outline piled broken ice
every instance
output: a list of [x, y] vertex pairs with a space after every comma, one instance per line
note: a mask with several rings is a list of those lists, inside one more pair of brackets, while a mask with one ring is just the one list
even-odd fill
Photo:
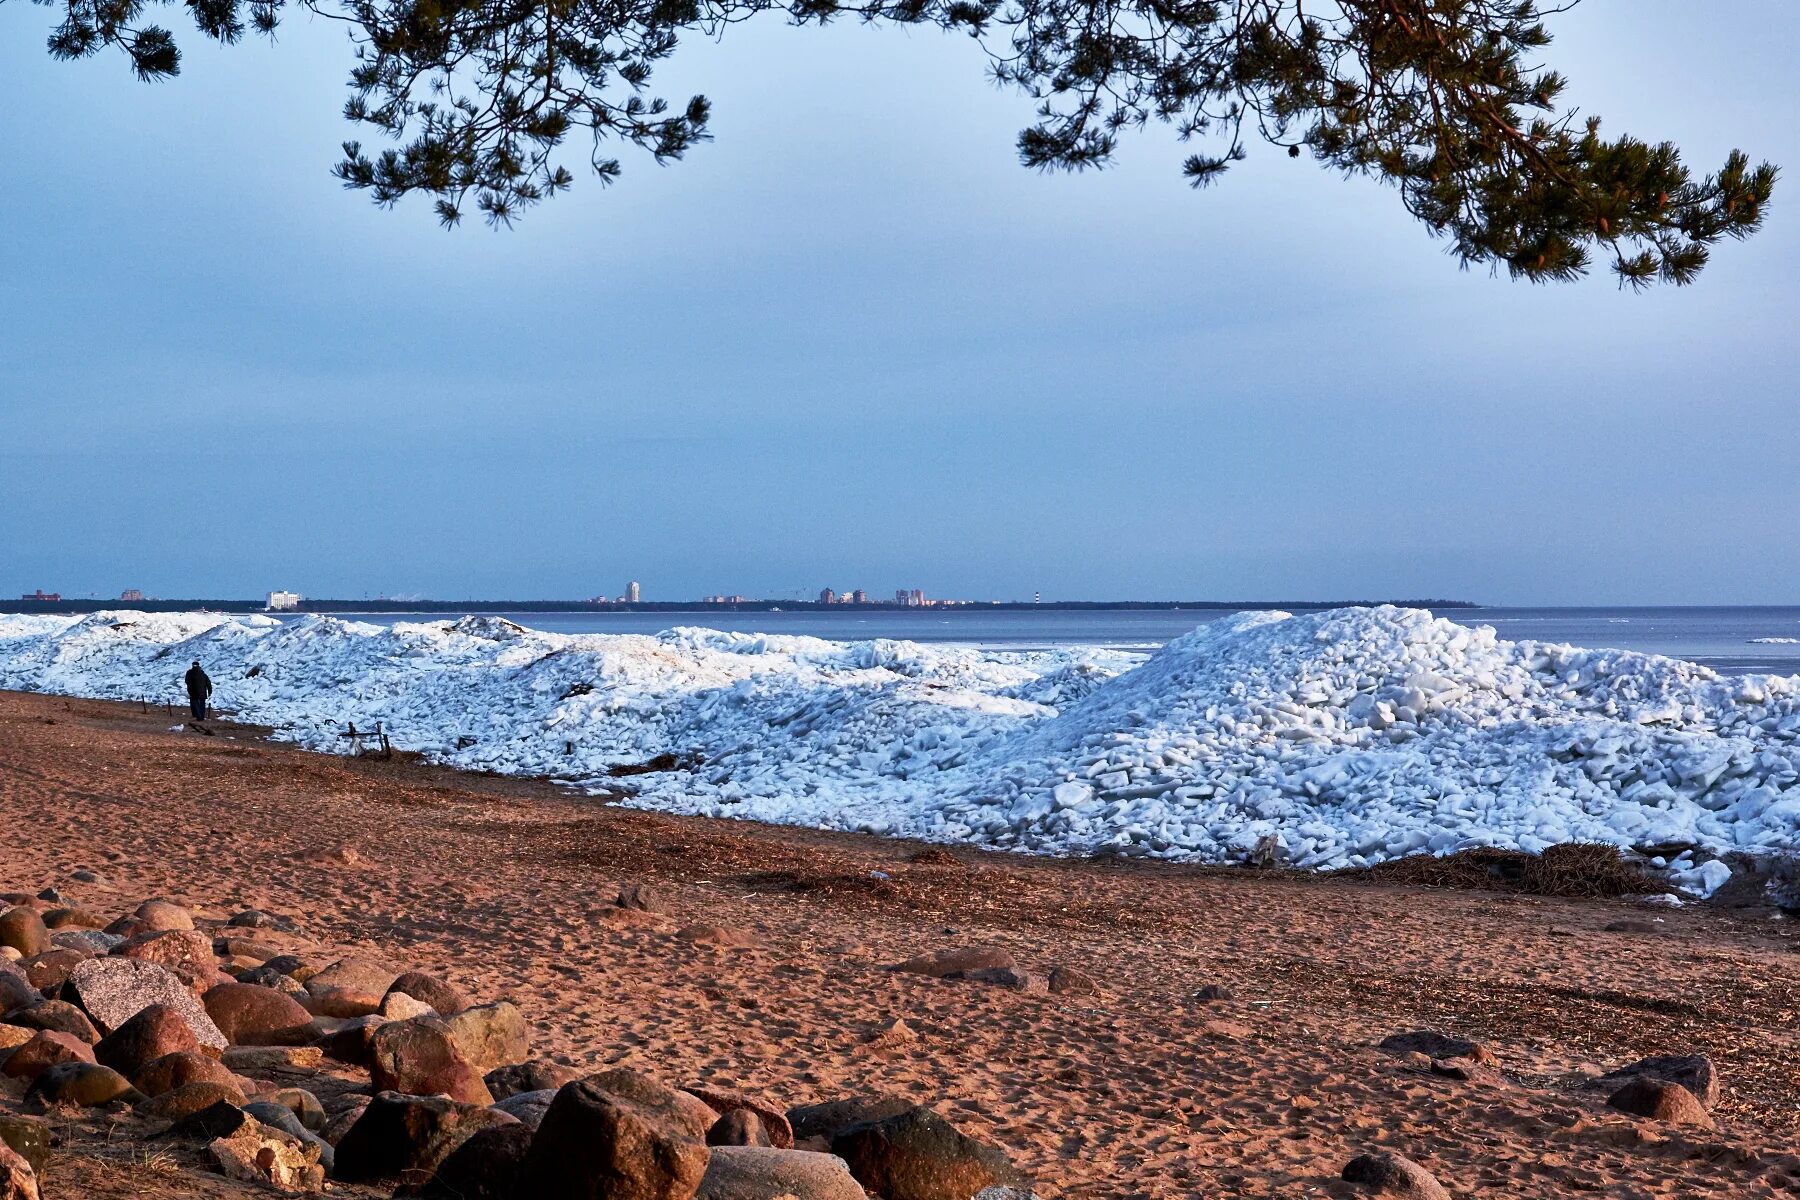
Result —
[[[1202, 626], [1147, 659], [1103, 649], [1021, 652], [881, 641], [846, 643], [677, 628], [657, 636], [548, 634], [487, 617], [381, 627], [338, 620], [112, 612], [83, 617], [0, 617], [0, 686], [118, 699], [172, 695], [189, 660], [202, 659], [218, 684], [220, 703], [309, 747], [343, 749], [345, 726], [382, 724], [397, 744], [460, 767], [558, 778], [599, 790], [629, 789], [638, 806], [1063, 853], [1100, 851], [1202, 861], [1235, 860], [1269, 836], [1297, 866], [1332, 867], [1485, 844], [1535, 850], [1564, 841], [1600, 841], [1644, 847], [1686, 842], [1715, 851], [1800, 847], [1800, 679], [1720, 676], [1698, 665], [1637, 653], [1509, 641], [1417, 611], [1381, 608], [1230, 616]], [[1683, 879], [1700, 891], [1718, 886], [1723, 868], [1713, 863]], [[613, 773], [667, 755], [674, 768], [615, 777]]]

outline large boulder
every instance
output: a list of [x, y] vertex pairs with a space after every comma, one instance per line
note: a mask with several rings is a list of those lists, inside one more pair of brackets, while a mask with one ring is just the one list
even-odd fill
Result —
[[487, 1105], [493, 1101], [479, 1073], [467, 1059], [446, 1023], [433, 1016], [386, 1023], [375, 1031], [371, 1044], [371, 1082], [376, 1089], [416, 1095], [444, 1095], [465, 1103]]
[[27, 1102], [39, 1105], [65, 1104], [86, 1107], [94, 1107], [117, 1101], [135, 1103], [144, 1098], [125, 1078], [109, 1068], [92, 1063], [75, 1061], [60, 1063], [46, 1070], [36, 1078], [26, 1095]]
[[134, 1085], [148, 1096], [154, 1097], [187, 1084], [205, 1082], [242, 1087], [238, 1076], [222, 1062], [195, 1049], [167, 1054], [148, 1063], [132, 1076]]
[[193, 931], [194, 925], [190, 912], [182, 906], [166, 899], [150, 899], [139, 905], [132, 917], [140, 931], [154, 932], [169, 931]]
[[1377, 1151], [1353, 1158], [1342, 1170], [1342, 1180], [1360, 1185], [1371, 1194], [1403, 1200], [1449, 1200], [1448, 1193], [1425, 1168], [1405, 1156], [1385, 1151]]
[[28, 982], [46, 995], [52, 994], [61, 987], [75, 967], [95, 955], [87, 950], [67, 947], [54, 947], [39, 954], [25, 959], [19, 964]]
[[137, 1112], [147, 1118], [174, 1122], [179, 1121], [220, 1104], [242, 1107], [247, 1102], [243, 1093], [235, 1084], [204, 1081], [197, 1081], [184, 1084], [141, 1102], [137, 1107]]
[[234, 1045], [294, 1045], [310, 1040], [312, 1015], [293, 997], [271, 988], [244, 983], [222, 983], [207, 990], [202, 999], [207, 1013], [227, 1039]]
[[866, 1195], [843, 1160], [834, 1155], [754, 1146], [722, 1146], [714, 1147], [695, 1200], [866, 1200]]
[[484, 1081], [497, 1102], [518, 1094], [547, 1090], [554, 1091], [582, 1077], [583, 1073], [575, 1068], [544, 1059], [535, 1060], [499, 1067], [489, 1071], [484, 1077]]
[[443, 1019], [463, 1058], [479, 1073], [526, 1061], [530, 1050], [530, 1034], [521, 1012], [510, 1002], [503, 1001], [491, 1004], [465, 1008], [460, 1012]]
[[504, 1112], [516, 1118], [521, 1124], [534, 1131], [540, 1126], [544, 1117], [558, 1092], [554, 1088], [536, 1091], [517, 1093], [496, 1101], [492, 1106], [495, 1110]]
[[22, 1157], [37, 1172], [42, 1172], [49, 1157], [53, 1137], [51, 1125], [43, 1120], [16, 1115], [0, 1111], [0, 1142]]
[[0, 946], [9, 946], [18, 951], [24, 959], [46, 952], [50, 945], [50, 933], [39, 913], [31, 908], [21, 906], [11, 908], [0, 914]]
[[83, 1040], [71, 1034], [50, 1030], [38, 1030], [31, 1038], [8, 1054], [0, 1068], [0, 1074], [32, 1082], [53, 1066], [68, 1063], [93, 1063], [95, 1059], [92, 1048]]
[[1714, 1128], [1714, 1122], [1701, 1102], [1683, 1085], [1645, 1075], [1633, 1078], [1608, 1098], [1607, 1106], [1631, 1115], [1669, 1123], [1706, 1128]]
[[59, 1000], [47, 1000], [37, 1005], [11, 1014], [6, 1023], [32, 1030], [43, 1030], [67, 1033], [91, 1045], [100, 1041], [102, 1037], [84, 1012], [73, 1004]]
[[24, 1008], [35, 1006], [43, 1000], [42, 991], [31, 984], [23, 971], [16, 968], [4, 958], [0, 958], [0, 1017]]
[[383, 998], [400, 973], [381, 963], [366, 958], [350, 957], [334, 963], [304, 981], [310, 997], [309, 1009], [321, 1016], [348, 1018], [370, 1015], [379, 1012]]
[[755, 1115], [768, 1136], [770, 1145], [777, 1148], [791, 1148], [794, 1143], [794, 1132], [785, 1111], [778, 1106], [740, 1091], [703, 1085], [692, 1085], [682, 1089], [699, 1099], [721, 1117], [747, 1111]]
[[491, 1126], [479, 1130], [462, 1142], [441, 1164], [432, 1179], [416, 1193], [426, 1200], [516, 1200], [520, 1195], [517, 1189], [518, 1178], [532, 1140], [533, 1131], [521, 1124]]
[[415, 1187], [424, 1185], [458, 1146], [483, 1128], [517, 1123], [513, 1117], [482, 1106], [460, 1103], [443, 1096], [420, 1097], [385, 1091], [377, 1094], [336, 1144], [335, 1176], [348, 1183], [390, 1178]]
[[520, 1177], [520, 1196], [569, 1200], [690, 1200], [700, 1183], [710, 1154], [704, 1140], [707, 1122], [695, 1115], [672, 1089], [634, 1071], [619, 1068], [564, 1086], [557, 1094], [533, 1140]]
[[198, 1051], [200, 1044], [196, 1034], [177, 1010], [165, 1004], [152, 1004], [141, 1010], [112, 1032], [101, 1039], [95, 1048], [95, 1056], [98, 1061], [129, 1077], [135, 1077], [149, 1064], [165, 1056]]
[[117, 1029], [141, 1010], [155, 1003], [169, 1006], [185, 1020], [201, 1045], [222, 1049], [228, 1042], [191, 990], [178, 977], [159, 964], [141, 960], [107, 956], [81, 963], [71, 974], [65, 988], [105, 1034]]
[[326, 1174], [320, 1163], [320, 1148], [250, 1119], [233, 1133], [210, 1142], [209, 1152], [225, 1176], [232, 1179], [258, 1183], [282, 1193], [303, 1194], [323, 1190]]
[[754, 1112], [748, 1109], [738, 1109], [720, 1116], [709, 1129], [706, 1140], [710, 1147], [763, 1147], [774, 1148], [768, 1129], [763, 1120]]
[[981, 945], [941, 950], [911, 958], [893, 966], [892, 970], [939, 978], [963, 972], [996, 969], [1015, 969], [1018, 965], [1012, 954], [1003, 948], [989, 945]]
[[1662, 1055], [1645, 1058], [1595, 1079], [1594, 1085], [1614, 1090], [1638, 1077], [1647, 1077], [1681, 1085], [1709, 1110], [1716, 1105], [1720, 1094], [1719, 1075], [1713, 1062], [1706, 1054], [1690, 1055]]
[[313, 1045], [330, 1058], [367, 1069], [373, 1063], [373, 1046], [375, 1035], [389, 1022], [382, 1016], [373, 1014], [362, 1017], [345, 1019], [320, 1017], [315, 1019], [311, 1026], [314, 1037]]
[[858, 1182], [883, 1200], [965, 1200], [986, 1187], [1027, 1183], [999, 1147], [965, 1135], [928, 1108], [916, 1106], [898, 1115], [849, 1127], [838, 1132], [831, 1140], [831, 1151], [845, 1160]]
[[0, 1200], [42, 1200], [36, 1172], [28, 1161], [5, 1143], [0, 1142]]
[[439, 1015], [445, 1017], [454, 1016], [470, 1006], [471, 1002], [467, 996], [453, 985], [435, 976], [420, 971], [406, 971], [395, 979], [388, 989], [388, 994], [401, 993], [427, 1004]]
[[885, 1119], [909, 1111], [915, 1103], [902, 1097], [886, 1095], [849, 1096], [838, 1100], [790, 1108], [786, 1114], [794, 1139], [822, 1138], [828, 1141], [841, 1131], [851, 1126]]
[[113, 952], [119, 956], [158, 964], [165, 967], [196, 991], [203, 991], [219, 973], [211, 938], [189, 928], [148, 932], [132, 937]]

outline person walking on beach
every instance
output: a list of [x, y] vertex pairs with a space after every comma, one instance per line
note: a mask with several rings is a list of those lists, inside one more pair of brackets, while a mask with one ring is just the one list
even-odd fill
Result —
[[212, 682], [201, 666], [200, 662], [196, 659], [184, 677], [193, 719], [202, 720], [206, 718], [209, 700], [213, 690]]

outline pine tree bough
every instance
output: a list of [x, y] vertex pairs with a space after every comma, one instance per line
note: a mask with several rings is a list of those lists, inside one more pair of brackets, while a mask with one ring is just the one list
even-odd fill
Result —
[[[647, 91], [652, 70], [689, 33], [708, 36], [769, 10], [800, 26], [847, 17], [873, 23], [929, 25], [974, 36], [988, 52], [992, 78], [1037, 100], [1037, 121], [1019, 136], [1019, 157], [1029, 167], [1079, 170], [1108, 162], [1121, 132], [1157, 121], [1209, 146], [1183, 164], [1193, 185], [1210, 184], [1256, 140], [1396, 185], [1405, 207], [1461, 259], [1538, 282], [1577, 279], [1603, 256], [1624, 284], [1690, 283], [1719, 239], [1748, 237], [1763, 221], [1777, 172], [1734, 151], [1717, 173], [1695, 178], [1673, 145], [1602, 136], [1599, 121], [1558, 107], [1566, 81], [1535, 58], [1551, 41], [1543, 21], [1579, 0], [761, 0], [292, 0], [310, 12], [346, 25], [355, 50], [346, 115], [396, 143], [375, 152], [349, 141], [336, 176], [386, 206], [418, 192], [435, 198], [439, 219], [454, 225], [470, 202], [496, 225], [573, 184], [564, 149], [572, 137], [586, 137], [591, 168], [605, 182], [622, 170], [608, 148], [622, 141], [672, 161], [708, 136], [709, 102], [698, 95], [679, 108]], [[143, 21], [151, 0], [49, 0], [63, 11], [48, 44], [54, 56], [74, 59], [116, 46], [145, 80], [176, 75], [180, 56], [170, 30]], [[184, 0], [200, 33], [223, 42], [275, 30], [290, 0]]]

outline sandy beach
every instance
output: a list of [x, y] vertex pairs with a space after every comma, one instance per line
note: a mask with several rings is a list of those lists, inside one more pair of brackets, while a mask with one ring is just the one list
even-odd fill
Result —
[[[1356, 879], [951, 851], [910, 842], [623, 810], [528, 781], [462, 774], [402, 760], [343, 759], [267, 743], [253, 730], [220, 725], [211, 737], [176, 730], [162, 709], [11, 693], [0, 695], [0, 891], [58, 888], [85, 908], [116, 915], [158, 895], [186, 904], [204, 926], [248, 905], [295, 918], [294, 948], [319, 961], [351, 952], [433, 972], [484, 999], [510, 998], [531, 1021], [538, 1054], [584, 1068], [630, 1065], [669, 1083], [733, 1086], [788, 1107], [878, 1091], [930, 1104], [964, 1131], [1002, 1146], [1044, 1197], [1349, 1196], [1367, 1194], [1338, 1176], [1355, 1154], [1386, 1148], [1418, 1160], [1455, 1196], [1744, 1197], [1800, 1192], [1800, 1088], [1793, 1079], [1796, 927], [1760, 907], [1655, 910], [1631, 903], [1389, 886]], [[51, 1157], [46, 1197], [251, 1196], [174, 1154], [149, 1155], [105, 1124], [94, 1117]], [[1723, 1085], [1710, 1129], [1639, 1120], [1609, 1109], [1590, 1079], [1649, 1054], [1711, 1055]], [[916, 954], [967, 945], [1004, 946], [1031, 973], [1070, 967], [1098, 983], [1092, 994], [1035, 994], [890, 971]], [[1387, 1036], [1428, 1028], [1489, 1047], [1499, 1070], [1457, 1080], [1376, 1046]], [[669, 899], [666, 914], [621, 911], [613, 900], [627, 883], [651, 884]], [[700, 922], [753, 944], [723, 947], [678, 936]], [[100, 873], [97, 883], [70, 882], [80, 867]]]

